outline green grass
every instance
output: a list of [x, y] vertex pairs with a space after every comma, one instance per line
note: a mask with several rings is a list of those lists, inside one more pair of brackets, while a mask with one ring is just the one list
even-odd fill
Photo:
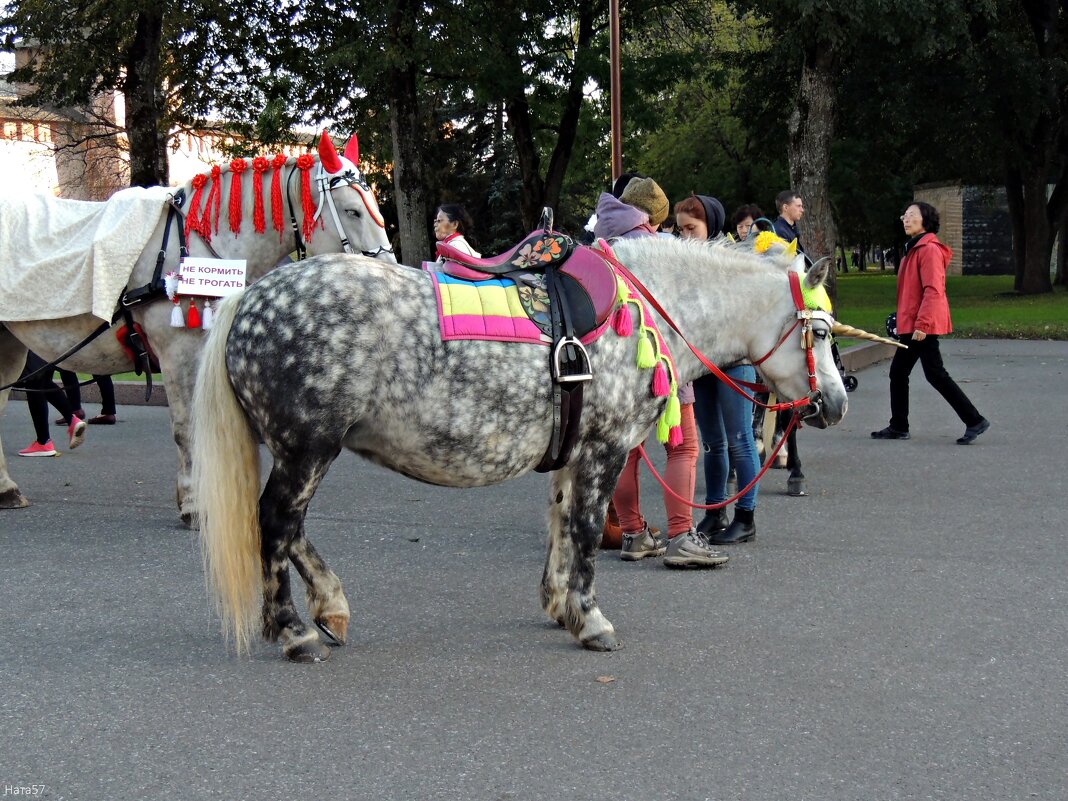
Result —
[[[1068, 340], [1068, 294], [1063, 287], [1056, 287], [1054, 293], [1034, 296], [1014, 293], [1012, 276], [947, 276], [947, 290], [954, 330], [952, 336], [962, 338], [994, 338]], [[896, 308], [896, 275], [889, 271], [838, 275], [837, 315], [843, 322], [885, 336], [885, 319]]]

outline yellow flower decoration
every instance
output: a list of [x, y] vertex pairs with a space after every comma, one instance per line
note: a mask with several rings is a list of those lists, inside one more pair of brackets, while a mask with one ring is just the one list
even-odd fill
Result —
[[781, 243], [785, 245], [785, 241], [771, 231], [763, 231], [757, 237], [754, 244], [754, 250], [758, 253], [765, 253], [771, 246], [777, 242]]

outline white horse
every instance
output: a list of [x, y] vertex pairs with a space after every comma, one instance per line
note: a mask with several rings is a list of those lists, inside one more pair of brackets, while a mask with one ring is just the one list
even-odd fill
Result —
[[[306, 244], [308, 254], [360, 252], [387, 262], [396, 263], [377, 203], [357, 166], [358, 153], [354, 136], [340, 157], [324, 131], [317, 157], [307, 156], [278, 160], [264, 172], [264, 161], [244, 160], [247, 170], [232, 170], [230, 165], [221, 168], [217, 181], [221, 196], [217, 233], [210, 234], [210, 242], [192, 232], [188, 240], [189, 255], [246, 260], [249, 283], [265, 275], [296, 249]], [[164, 297], [132, 308], [133, 320], [141, 326], [165, 378], [173, 435], [179, 454], [177, 501], [183, 522], [192, 523], [195, 507], [190, 480], [190, 404], [198, 359], [206, 334], [200, 329], [170, 327], [171, 305]], [[102, 320], [89, 314], [57, 320], [27, 321], [0, 321], [0, 388], [18, 380], [29, 348], [48, 361], [62, 355], [96, 329]], [[61, 363], [65, 369], [102, 375], [131, 370], [131, 361], [110, 330]], [[160, 222], [133, 268], [127, 287], [134, 289], [151, 284], [169, 216], [162, 208]], [[277, 169], [284, 213], [283, 231], [274, 230], [269, 220], [261, 234], [255, 231], [253, 210], [275, 216], [271, 195], [273, 171]], [[9, 474], [6, 460], [0, 448], [0, 508], [20, 508], [29, 503]], [[230, 186], [235, 172], [246, 172], [242, 194], [243, 224], [237, 234], [230, 232], [229, 219]], [[167, 242], [164, 272], [178, 271], [179, 237], [173, 227]], [[252, 178], [255, 170], [263, 175], [261, 201], [254, 203]], [[183, 186], [187, 208], [194, 187], [205, 185], [200, 175]], [[0, 413], [6, 405], [10, 390], [0, 391]], [[48, 276], [41, 276], [40, 284], [47, 292]], [[311, 204], [302, 185], [307, 178]], [[315, 208], [314, 229], [308, 220]], [[112, 328], [122, 325], [123, 317], [119, 317]], [[176, 226], [185, 223], [179, 215]]]

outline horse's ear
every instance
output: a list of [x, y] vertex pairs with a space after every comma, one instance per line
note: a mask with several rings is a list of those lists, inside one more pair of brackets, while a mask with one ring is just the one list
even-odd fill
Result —
[[822, 258], [810, 267], [805, 275], [805, 286], [810, 289], [813, 289], [824, 284], [828, 275], [831, 263], [828, 258]]
[[321, 164], [325, 172], [329, 174], [334, 174], [341, 171], [343, 167], [326, 129], [325, 128], [319, 141], [318, 149]]
[[356, 134], [353, 134], [344, 149], [344, 157], [358, 167], [359, 165], [359, 152], [358, 139]]

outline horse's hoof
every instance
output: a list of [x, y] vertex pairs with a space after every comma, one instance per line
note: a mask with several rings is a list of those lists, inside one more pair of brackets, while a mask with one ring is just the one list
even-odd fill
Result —
[[299, 663], [318, 663], [326, 661], [330, 654], [330, 649], [316, 638], [303, 641], [292, 646], [283, 648], [283, 654], [288, 660]]
[[344, 646], [346, 643], [347, 630], [349, 622], [349, 618], [341, 615], [328, 615], [315, 620], [315, 624], [321, 633], [329, 640], [331, 645]]
[[582, 641], [582, 646], [589, 650], [601, 652], [606, 652], [615, 651], [623, 646], [618, 640], [613, 632], [605, 632], [601, 634]]
[[804, 479], [800, 478], [789, 478], [787, 484], [787, 495], [794, 497], [803, 497], [807, 495], [805, 487]]
[[28, 507], [30, 503], [23, 493], [16, 487], [0, 493], [0, 509], [15, 509]]
[[194, 530], [199, 529], [199, 523], [197, 516], [194, 512], [186, 512], [184, 511], [180, 513], [181, 522], [188, 528]]

